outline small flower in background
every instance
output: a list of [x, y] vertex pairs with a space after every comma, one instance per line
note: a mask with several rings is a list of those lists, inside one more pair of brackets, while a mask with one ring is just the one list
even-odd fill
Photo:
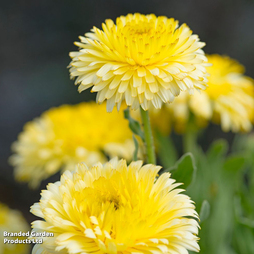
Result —
[[137, 109], [140, 105], [145, 111], [151, 106], [161, 109], [162, 103], [172, 102], [175, 96], [179, 95], [180, 91], [187, 91], [192, 94], [195, 89], [205, 89], [207, 80], [207, 71], [206, 73], [207, 60], [202, 49], [205, 44], [199, 41], [198, 35], [192, 35], [192, 32], [186, 24], [178, 26], [178, 21], [161, 16], [157, 17], [153, 14], [149, 15], [142, 15], [137, 13], [117, 18], [116, 23], [109, 19], [102, 24], [102, 30], [95, 27], [88, 33], [80, 37], [81, 42], [74, 43], [81, 49], [79, 51], [70, 53], [72, 60], [70, 67], [70, 74], [72, 78], [76, 78], [75, 85], [79, 84], [79, 92], [92, 87], [92, 92], [98, 92], [97, 97], [97, 102], [100, 103], [107, 99], [107, 111], [111, 111], [116, 104], [119, 108], [123, 100], [133, 109]]
[[25, 240], [26, 238], [21, 236], [13, 237], [4, 236], [4, 231], [8, 232], [9, 233], [19, 233], [20, 231], [26, 233], [28, 232], [30, 228], [20, 212], [16, 210], [9, 209], [6, 205], [0, 203], [0, 233], [1, 237], [0, 246], [0, 253], [3, 254], [11, 254], [15, 253], [20, 254], [26, 254], [30, 253], [30, 248], [29, 244], [18, 244], [4, 243], [4, 239], [10, 240], [14, 240], [18, 239], [21, 240]]
[[105, 153], [110, 157], [118, 156], [131, 161], [135, 147], [132, 138], [132, 134], [128, 127], [128, 121], [124, 119], [123, 112], [119, 112], [115, 111], [109, 114], [105, 113], [105, 105], [99, 105], [94, 102], [84, 103], [76, 105], [65, 105], [51, 109], [43, 113], [42, 116], [26, 124], [23, 131], [19, 136], [17, 141], [13, 144], [12, 149], [14, 153], [10, 158], [10, 162], [14, 167], [14, 173], [17, 180], [25, 182], [29, 182], [30, 187], [34, 188], [38, 186], [42, 180], [47, 178], [62, 169], [63, 170], [71, 169], [77, 162], [85, 162], [89, 167], [99, 160], [105, 163], [106, 159]]
[[186, 93], [182, 93], [174, 102], [172, 105], [167, 105], [171, 112], [172, 111], [175, 122], [175, 128], [180, 132], [184, 131], [191, 112], [193, 113], [197, 121], [202, 124], [210, 120], [221, 125], [223, 131], [227, 131], [231, 130], [234, 132], [242, 131], [247, 132], [251, 130], [254, 116], [254, 83], [252, 79], [244, 75], [244, 67], [234, 60], [230, 59], [229, 57], [217, 55], [208, 55], [207, 57], [212, 66], [207, 69], [211, 76], [208, 79], [208, 88], [200, 93], [196, 92], [191, 96]]
[[90, 168], [80, 163], [73, 172], [67, 171], [61, 176], [61, 180], [53, 184], [51, 183], [47, 186], [47, 190], [43, 190], [40, 202], [35, 204], [30, 208], [33, 214], [43, 219], [32, 222], [33, 231], [38, 232], [46, 231], [54, 234], [54, 237], [45, 237], [42, 244], [38, 244], [33, 248], [33, 253], [80, 253], [146, 253], [150, 252], [157, 253], [187, 253], [187, 250], [200, 251], [197, 242], [198, 224], [195, 218], [198, 218], [195, 207], [189, 197], [181, 193], [183, 189], [176, 189], [180, 184], [171, 179], [169, 173], [165, 173], [157, 178], [160, 167], [150, 164], [142, 166], [142, 161], [132, 162], [128, 167], [125, 160], [118, 161], [116, 158], [103, 165], [99, 163]]

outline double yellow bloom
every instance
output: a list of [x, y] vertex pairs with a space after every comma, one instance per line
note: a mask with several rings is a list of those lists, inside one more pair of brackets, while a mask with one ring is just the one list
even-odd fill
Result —
[[90, 166], [99, 161], [106, 162], [107, 159], [106, 154], [110, 157], [118, 156], [126, 159], [130, 161], [134, 151], [134, 145], [132, 139], [132, 134], [128, 127], [128, 121], [123, 118], [123, 111], [119, 112], [115, 111], [110, 114], [105, 114], [106, 108], [102, 105], [98, 105], [94, 102], [84, 103], [74, 105], [64, 105], [60, 107], [51, 109], [43, 113], [41, 117], [35, 119], [24, 126], [24, 130], [19, 136], [17, 141], [13, 144], [12, 148], [14, 152], [10, 159], [11, 164], [15, 167], [15, 176], [17, 180], [29, 183], [32, 188], [38, 187], [41, 181], [61, 170], [72, 170], [76, 164], [83, 161]]
[[198, 225], [195, 207], [189, 197], [181, 193], [183, 189], [176, 189], [180, 184], [171, 179], [169, 173], [165, 173], [156, 178], [161, 167], [153, 165], [142, 165], [141, 161], [132, 162], [128, 167], [125, 160], [114, 159], [104, 165], [98, 163], [90, 168], [83, 164], [79, 164], [74, 172], [67, 171], [62, 175], [60, 181], [47, 186], [47, 190], [43, 190], [40, 202], [32, 205], [31, 212], [42, 219], [32, 223], [35, 232], [41, 232], [46, 231], [54, 234], [54, 237], [43, 237], [43, 244], [39, 244], [34, 247], [33, 253], [96, 253], [100, 254], [107, 253], [113, 254], [122, 253], [187, 253], [185, 249], [196, 251], [200, 250], [197, 241]]
[[105, 24], [102, 24], [102, 30], [94, 27], [91, 32], [79, 37], [81, 41], [75, 43], [81, 50], [69, 53], [72, 59], [70, 71], [71, 77], [76, 79], [75, 84], [79, 84], [79, 92], [92, 87], [92, 92], [97, 92], [97, 102], [100, 103], [107, 99], [107, 111], [111, 112], [115, 104], [119, 108], [123, 100], [127, 105], [134, 109], [141, 107], [146, 111], [150, 107], [161, 108], [162, 103], [172, 102], [175, 96], [178, 96], [181, 90], [193, 93], [195, 89], [205, 89], [208, 75], [206, 70], [207, 60], [201, 48], [206, 44], [200, 42], [198, 36], [192, 34], [192, 32], [186, 24], [178, 26], [178, 22], [172, 18], [168, 19], [163, 16], [157, 17], [153, 14], [149, 15], [136, 14], [118, 17], [115, 25], [112, 20], [106, 20]]

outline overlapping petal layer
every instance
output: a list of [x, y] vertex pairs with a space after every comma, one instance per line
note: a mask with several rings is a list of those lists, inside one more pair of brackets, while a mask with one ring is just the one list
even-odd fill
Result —
[[81, 42], [74, 43], [81, 49], [79, 51], [69, 53], [72, 59], [70, 71], [71, 78], [76, 78], [75, 84], [79, 84], [79, 92], [92, 87], [92, 92], [97, 92], [97, 102], [100, 103], [107, 99], [107, 110], [111, 111], [116, 104], [120, 107], [122, 101], [125, 100], [127, 105], [136, 110], [140, 105], [145, 111], [151, 106], [157, 108], [161, 108], [162, 103], [172, 102], [175, 96], [178, 96], [181, 90], [193, 93], [194, 89], [205, 89], [207, 80], [207, 71], [206, 73], [207, 60], [201, 48], [206, 44], [200, 42], [197, 35], [193, 35], [188, 26], [184, 24], [178, 27], [178, 21], [161, 16], [157, 18], [154, 14], [148, 15], [142, 15], [137, 13], [117, 18], [116, 24], [111, 20], [107, 20], [102, 25], [102, 30], [95, 27], [88, 33], [80, 37]]
[[198, 224], [196, 220], [197, 216], [193, 203], [188, 196], [181, 194], [182, 189], [176, 189], [180, 184], [171, 179], [169, 173], [165, 173], [156, 179], [160, 167], [151, 164], [142, 166], [142, 161], [132, 162], [128, 167], [125, 160], [114, 159], [104, 165], [99, 163], [89, 169], [83, 164], [79, 164], [74, 172], [66, 171], [62, 176], [60, 181], [47, 186], [47, 190], [42, 191], [42, 196], [40, 202], [33, 205], [30, 212], [43, 219], [33, 222], [32, 226], [35, 232], [45, 231], [54, 233], [54, 238], [44, 238], [43, 244], [35, 246], [33, 253], [68, 253], [72, 254], [91, 253], [108, 253], [112, 254], [123, 253], [177, 253], [188, 253], [187, 250], [198, 251], [199, 247], [197, 243]]
[[18, 140], [13, 145], [13, 150], [15, 154], [11, 155], [10, 162], [15, 168], [15, 176], [17, 180], [22, 181], [29, 182], [31, 187], [37, 187], [41, 181], [56, 173], [61, 169], [65, 170], [73, 167], [77, 162], [85, 162], [88, 166], [92, 165], [98, 161], [106, 161], [106, 157], [103, 151], [111, 157], [118, 156], [130, 160], [134, 150], [134, 145], [132, 139], [132, 134], [128, 127], [128, 121], [123, 118], [123, 112], [119, 112], [115, 111], [109, 114], [105, 112], [105, 105], [98, 105], [94, 102], [89, 103], [83, 103], [76, 105], [65, 105], [58, 108], [51, 109], [42, 114], [42, 116], [26, 124], [23, 132], [19, 135]]
[[230, 59], [229, 57], [217, 55], [208, 55], [207, 57], [212, 66], [207, 69], [211, 76], [208, 79], [208, 88], [200, 93], [196, 92], [191, 96], [186, 93], [182, 93], [174, 102], [173, 104], [168, 107], [172, 113], [175, 120], [176, 128], [183, 131], [189, 118], [190, 110], [198, 120], [204, 119], [207, 121], [211, 120], [221, 124], [222, 130], [227, 131], [231, 130], [234, 132], [242, 131], [247, 132], [251, 130], [253, 124], [254, 114], [254, 81], [250, 78], [243, 75], [244, 71], [244, 67], [234, 60]]

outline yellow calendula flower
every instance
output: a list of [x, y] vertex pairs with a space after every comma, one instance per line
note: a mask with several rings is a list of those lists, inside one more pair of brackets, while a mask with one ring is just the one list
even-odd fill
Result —
[[208, 55], [207, 57], [212, 66], [207, 69], [211, 76], [208, 79], [208, 88], [200, 93], [196, 92], [190, 96], [186, 93], [182, 93], [169, 107], [173, 114], [178, 129], [184, 129], [180, 127], [185, 125], [189, 118], [190, 110], [199, 122], [212, 120], [217, 123], [220, 123], [223, 130], [226, 131], [232, 130], [234, 132], [244, 131], [246, 132], [251, 130], [254, 116], [254, 81], [250, 78], [244, 75], [244, 67], [234, 60], [230, 59], [229, 57], [217, 55]]
[[20, 181], [29, 182], [31, 187], [37, 187], [43, 179], [45, 179], [59, 171], [60, 169], [65, 170], [71, 168], [79, 162], [86, 162], [89, 166], [99, 161], [106, 161], [105, 153], [110, 157], [118, 156], [126, 159], [131, 160], [135, 148], [132, 139], [132, 134], [128, 127], [128, 121], [123, 118], [123, 112], [119, 112], [115, 111], [109, 114], [105, 113], [105, 109], [106, 105], [99, 105], [94, 102], [84, 103], [76, 105], [66, 105], [56, 108], [51, 109], [42, 114], [42, 116], [26, 124], [23, 131], [19, 136], [17, 141], [13, 144], [12, 150], [15, 152], [10, 159], [11, 164], [15, 167], [15, 178]]
[[161, 167], [150, 164], [142, 166], [142, 161], [132, 162], [128, 167], [125, 160], [118, 161], [116, 158], [103, 165], [99, 163], [90, 168], [83, 164], [79, 164], [74, 172], [67, 171], [61, 176], [61, 180], [47, 186], [47, 190], [43, 190], [40, 202], [35, 204], [30, 208], [33, 214], [43, 219], [32, 222], [33, 231], [39, 233], [44, 231], [54, 234], [54, 237], [43, 237], [43, 244], [34, 246], [33, 253], [70, 253], [74, 254], [89, 253], [108, 253], [112, 254], [123, 253], [187, 253], [187, 250], [200, 251], [197, 242], [198, 224], [196, 220], [197, 216], [193, 203], [188, 196], [181, 194], [182, 189], [176, 189], [180, 184], [171, 179], [169, 173], [165, 173], [156, 178]]
[[15, 253], [22, 254], [26, 254], [30, 253], [30, 244], [10, 242], [13, 241], [22, 241], [26, 239], [26, 237], [22, 236], [17, 236], [13, 237], [9, 236], [5, 236], [6, 233], [20, 233], [20, 230], [22, 233], [26, 233], [29, 231], [29, 227], [27, 223], [20, 212], [16, 210], [13, 210], [9, 208], [5, 205], [1, 203], [0, 204], [0, 233], [1, 237], [0, 246], [0, 253], [3, 254], [11, 254]]
[[174, 97], [179, 95], [181, 89], [183, 91], [188, 90], [191, 94], [195, 89], [205, 89], [207, 80], [207, 71], [206, 73], [207, 60], [201, 48], [206, 44], [200, 42], [198, 36], [192, 34], [192, 32], [186, 24], [178, 26], [178, 21], [161, 16], [157, 17], [153, 14], [149, 15], [143, 15], [137, 13], [117, 18], [116, 23], [109, 19], [102, 24], [102, 30], [95, 27], [88, 33], [80, 37], [81, 42], [74, 43], [81, 49], [79, 51], [70, 53], [72, 60], [70, 67], [70, 74], [72, 78], [76, 78], [75, 84], [79, 84], [79, 92], [92, 87], [92, 92], [97, 92], [97, 102], [100, 103], [107, 99], [107, 110], [111, 111], [116, 104], [119, 108], [123, 100], [135, 110], [140, 106], [146, 111], [150, 106], [157, 108], [161, 108], [163, 102], [165, 103], [173, 101]]

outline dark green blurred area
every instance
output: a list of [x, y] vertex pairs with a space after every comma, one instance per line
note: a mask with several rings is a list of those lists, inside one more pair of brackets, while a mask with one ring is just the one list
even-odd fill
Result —
[[[70, 61], [68, 53], [76, 49], [72, 42], [78, 40], [78, 36], [87, 32], [94, 26], [101, 27], [101, 23], [108, 18], [115, 20], [118, 16], [136, 12], [146, 14], [153, 13], [157, 15], [164, 15], [179, 20], [180, 24], [187, 23], [194, 32], [199, 35], [200, 39], [206, 43], [205, 52], [224, 54], [236, 59], [246, 67], [246, 74], [253, 77], [254, 57], [254, 35], [253, 31], [254, 19], [254, 1], [250, 0], [215, 1], [169, 0], [138, 1], [112, 0], [108, 1], [98, 0], [92, 1], [82, 0], [76, 1], [58, 0], [52, 1], [48, 0], [40, 1], [25, 0], [21, 1], [1, 1], [0, 18], [1, 63], [0, 74], [0, 191], [0, 201], [16, 209], [20, 209], [29, 223], [36, 218], [29, 213], [29, 207], [40, 199], [40, 190], [35, 191], [29, 190], [27, 186], [16, 183], [13, 178], [13, 170], [8, 164], [11, 143], [16, 140], [18, 133], [22, 131], [23, 125], [51, 107], [58, 106], [62, 104], [74, 104], [86, 100], [90, 100], [96, 97], [88, 91], [78, 93], [73, 81], [69, 79], [69, 72], [67, 68]], [[230, 133], [223, 133], [219, 126], [210, 125], [198, 142], [206, 151], [214, 139], [223, 138], [228, 139], [230, 152], [234, 135]], [[245, 227], [237, 225], [239, 234], [244, 240], [239, 240], [238, 235], [231, 236], [237, 246], [245, 245], [241, 242], [248, 238]], [[59, 174], [50, 178], [51, 182], [59, 179]], [[248, 207], [249, 213], [253, 213], [252, 207]], [[45, 188], [45, 181], [40, 188]], [[225, 181], [225, 186], [232, 186]], [[251, 253], [238, 251], [235, 253]], [[249, 205], [248, 201], [241, 201]]]

